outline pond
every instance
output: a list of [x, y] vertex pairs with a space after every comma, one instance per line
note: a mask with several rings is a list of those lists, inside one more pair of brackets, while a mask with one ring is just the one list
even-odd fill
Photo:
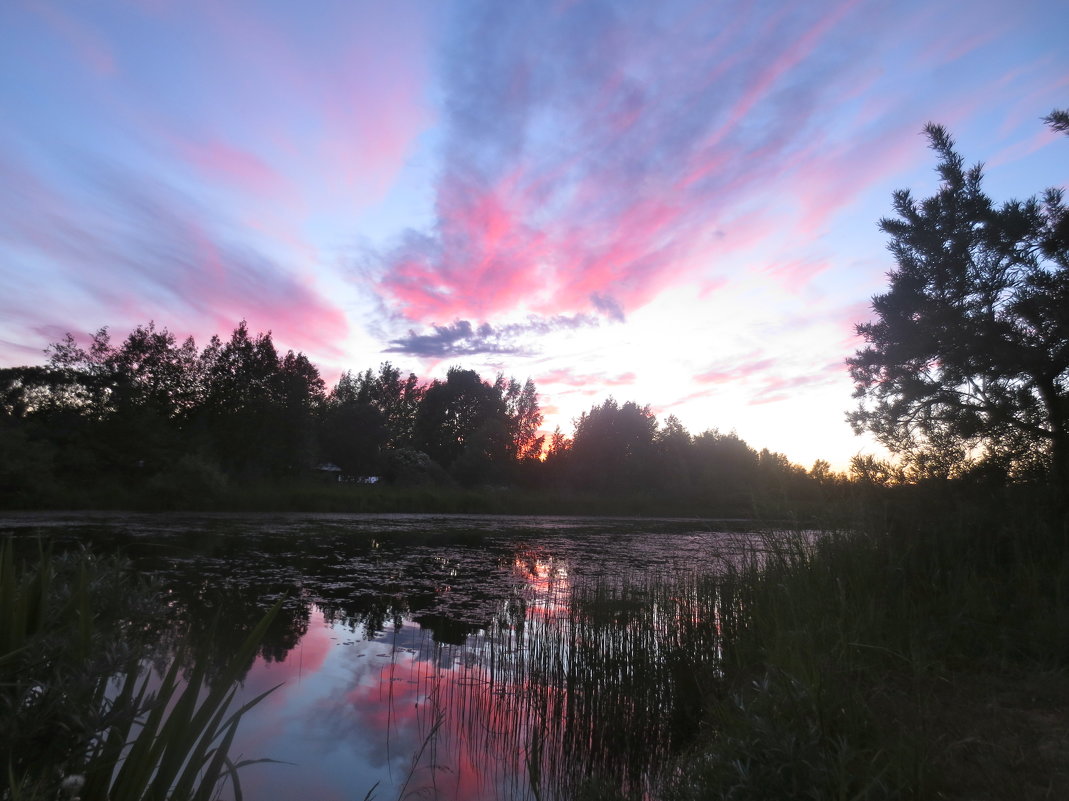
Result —
[[700, 722], [701, 687], [718, 675], [717, 600], [712, 577], [753, 543], [751, 537], [725, 521], [409, 515], [98, 515], [19, 515], [0, 519], [0, 533], [44, 535], [59, 543], [88, 543], [97, 551], [121, 550], [164, 583], [175, 629], [187, 630], [195, 659], [222, 662], [277, 598], [284, 604], [244, 679], [238, 702], [277, 687], [245, 715], [232, 756], [279, 760], [242, 768], [244, 797], [258, 801], [289, 799], [427, 798], [454, 801], [562, 799], [607, 788], [644, 798], [671, 757], [690, 742]]

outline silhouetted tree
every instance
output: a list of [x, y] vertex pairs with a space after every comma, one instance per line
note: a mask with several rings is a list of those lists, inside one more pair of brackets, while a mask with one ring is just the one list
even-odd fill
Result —
[[850, 476], [852, 480], [864, 486], [870, 486], [885, 487], [904, 482], [905, 476], [900, 468], [884, 460], [880, 460], [871, 455], [856, 455], [851, 459], [850, 468]]
[[113, 352], [107, 327], [102, 327], [91, 336], [88, 350], [81, 347], [71, 333], [67, 333], [63, 341], [51, 344], [46, 352], [49, 356], [49, 366], [55, 370], [65, 374], [70, 380], [64, 383], [67, 397], [61, 400], [59, 405], [77, 409], [83, 417], [101, 419], [108, 411], [112, 393], [114, 377], [108, 364], [109, 358]]
[[288, 471], [305, 468], [311, 465], [317, 458], [317, 416], [325, 400], [325, 385], [317, 369], [304, 354], [290, 350], [280, 359], [272, 384], [272, 394], [273, 406], [270, 413], [271, 441], [278, 465]]
[[570, 483], [567, 466], [568, 459], [570, 452], [571, 442], [563, 433], [559, 425], [557, 425], [550, 437], [550, 441], [540, 468], [536, 473], [536, 482], [544, 486], [552, 486], [565, 489]]
[[[94, 476], [107, 466], [101, 464], [100, 448], [103, 394], [96, 390], [104, 384], [97, 376], [85, 376], [73, 367], [67, 368], [29, 366], [0, 370], [0, 392], [2, 396], [2, 420], [6, 450], [12, 455], [25, 450], [29, 459], [39, 465], [50, 465], [46, 472], [62, 481], [78, 480], [85, 476]], [[22, 479], [10, 482], [12, 492], [30, 488], [33, 484]], [[10, 456], [6, 459], [14, 476], [23, 470]]]
[[551, 442], [546, 457], [547, 461], [563, 457], [570, 449], [571, 443], [564, 435], [558, 425], [551, 436]]
[[542, 462], [544, 438], [539, 432], [542, 416], [535, 384], [500, 375], [490, 384], [473, 371], [455, 367], [428, 386], [384, 362], [376, 372], [344, 373], [328, 395], [316, 367], [301, 353], [278, 354], [270, 332], [252, 335], [243, 320], [225, 340], [215, 335], [199, 354], [191, 337], [182, 342], [152, 322], [136, 328], [117, 348], [103, 327], [82, 348], [71, 334], [49, 348], [49, 366], [0, 369], [0, 495], [32, 499], [37, 486], [138, 490], [165, 507], [221, 500], [230, 481], [285, 476], [326, 459], [355, 474], [376, 474], [403, 485], [436, 484], [550, 486], [616, 494], [642, 492], [671, 503], [693, 503], [742, 514], [754, 510], [757, 496], [771, 496], [782, 507], [794, 502], [799, 477], [817, 487], [821, 482], [776, 453], [757, 453], [736, 436], [708, 432], [693, 438], [678, 419], [670, 415], [659, 428], [650, 408], [609, 399], [578, 417], [571, 441], [557, 427]]
[[102, 356], [110, 387], [109, 411], [102, 435], [109, 448], [111, 461], [129, 473], [145, 474], [160, 469], [182, 452], [185, 443], [183, 434], [188, 417], [198, 402], [198, 366], [196, 345], [190, 336], [180, 346], [174, 336], [165, 328], [157, 330], [153, 321], [146, 326], [137, 326], [119, 347], [108, 349]]
[[477, 450], [470, 458], [481, 457], [491, 462], [501, 463], [507, 456], [507, 437], [494, 437], [493, 424], [501, 425], [507, 433], [507, 414], [505, 404], [500, 394], [492, 385], [483, 381], [475, 371], [453, 367], [448, 370], [446, 381], [435, 380], [425, 391], [416, 415], [413, 437], [414, 447], [423, 451], [444, 468], [449, 471], [469, 446]]
[[1054, 109], [1043, 120], [1054, 130], [1062, 133], [1069, 134], [1069, 109]]
[[410, 373], [406, 378], [402, 378], [401, 371], [389, 362], [383, 362], [375, 375], [369, 368], [355, 380], [356, 401], [368, 404], [378, 410], [383, 416], [386, 434], [386, 444], [393, 448], [405, 447], [411, 444], [415, 420], [423, 395], [424, 389], [415, 374]]
[[752, 508], [754, 490], [758, 482], [758, 453], [734, 432], [724, 434], [714, 429], [698, 434], [693, 441], [694, 477], [695, 485], [713, 505], [727, 512], [740, 514], [749, 513]]
[[73, 370], [41, 366], [24, 366], [0, 369], [0, 414], [7, 419], [20, 420], [43, 416], [60, 409], [72, 406], [86, 408], [89, 400], [85, 384], [85, 379]]
[[174, 335], [165, 328], [157, 330], [154, 322], [150, 321], [147, 326], [137, 326], [118, 349], [111, 350], [105, 355], [104, 364], [114, 379], [122, 406], [148, 409], [163, 419], [172, 419], [187, 414], [196, 402], [197, 350], [193, 337], [189, 337], [179, 346]]
[[54, 481], [54, 467], [55, 451], [52, 434], [47, 425], [42, 426], [36, 418], [40, 414], [33, 396], [43, 376], [53, 375], [53, 371], [38, 367], [0, 369], [0, 503], [15, 505], [29, 501], [45, 493]]
[[675, 415], [669, 415], [655, 433], [655, 445], [657, 461], [657, 484], [663, 491], [677, 495], [690, 493], [693, 489], [694, 470], [693, 457], [693, 438]]
[[324, 406], [320, 432], [321, 451], [324, 458], [342, 468], [346, 473], [368, 475], [378, 473], [380, 451], [388, 439], [386, 417], [375, 405], [363, 399], [360, 391], [361, 381], [349, 372], [345, 372], [331, 392]]
[[809, 471], [809, 475], [820, 484], [825, 484], [835, 480], [836, 474], [831, 470], [831, 466], [829, 462], [823, 459], [817, 459]]
[[860, 406], [848, 416], [856, 431], [867, 430], [921, 473], [944, 473], [971, 457], [1004, 465], [1009, 469], [1045, 453], [1060, 492], [1069, 493], [1069, 251], [1062, 236], [1068, 214], [1060, 190], [1048, 189], [1042, 200], [1010, 201], [997, 207], [982, 189], [982, 164], [967, 169], [945, 128], [930, 124], [925, 130], [939, 158], [940, 188], [934, 196], [918, 202], [907, 189], [894, 193], [895, 217], [880, 220], [898, 266], [889, 273], [889, 291], [872, 298], [876, 321], [856, 326], [868, 345], [848, 360]]
[[657, 422], [648, 406], [641, 407], [629, 401], [620, 406], [614, 398], [609, 398], [599, 406], [595, 405], [576, 420], [574, 437], [569, 454], [569, 472], [571, 479], [577, 486], [597, 490], [627, 491], [648, 487], [653, 468], [654, 438]]
[[512, 443], [507, 422], [500, 417], [489, 416], [466, 439], [463, 450], [451, 466], [452, 475], [465, 486], [493, 483], [502, 483], [511, 479], [512, 471], [508, 469], [513, 461], [510, 452]]
[[799, 506], [805, 502], [808, 488], [813, 484], [804, 468], [791, 462], [784, 454], [763, 449], [758, 453], [758, 501], [760, 505], [788, 512], [798, 512]]
[[251, 337], [243, 320], [225, 343], [214, 336], [200, 356], [203, 399], [197, 414], [220, 462], [232, 472], [251, 476], [277, 474], [306, 467], [311, 459], [310, 442], [313, 415], [323, 396], [323, 383], [316, 369], [303, 354], [290, 353], [280, 360], [270, 332]]
[[56, 392], [51, 401], [52, 408], [62, 408], [68, 431], [78, 426], [84, 436], [76, 446], [74, 441], [65, 443], [63, 449], [70, 454], [77, 449], [77, 458], [95, 460], [99, 469], [138, 474], [160, 467], [177, 448], [184, 419], [196, 401], [196, 348], [191, 338], [179, 346], [174, 336], [165, 329], [158, 330], [151, 321], [147, 326], [138, 326], [119, 347], [113, 346], [107, 328], [102, 328], [92, 335], [88, 350], [79, 346], [71, 333], [48, 349], [53, 376], [65, 376], [62, 392]]
[[537, 434], [543, 420], [534, 383], [530, 378], [521, 386], [515, 378], [505, 379], [504, 374], [499, 374], [494, 385], [505, 405], [509, 440], [508, 451], [513, 458], [520, 461], [540, 458], [544, 443], [544, 437]]

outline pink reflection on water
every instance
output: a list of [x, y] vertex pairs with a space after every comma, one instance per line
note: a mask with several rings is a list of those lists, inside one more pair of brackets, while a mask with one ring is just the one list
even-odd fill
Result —
[[495, 747], [494, 737], [510, 727], [494, 710], [501, 691], [494, 687], [484, 651], [491, 647], [483, 637], [472, 637], [462, 646], [435, 643], [430, 632], [409, 621], [366, 640], [364, 632], [327, 622], [321, 609], [312, 606], [307, 635], [280, 665], [258, 659], [248, 674], [241, 697], [247, 698], [285, 680], [283, 686], [245, 716], [232, 754], [245, 758], [269, 758], [294, 763], [250, 765], [240, 774], [245, 797], [270, 801], [295, 798], [361, 799], [374, 787], [375, 798], [394, 798], [411, 795], [445, 801], [479, 801], [519, 796], [514, 792], [524, 780], [522, 753], [508, 754]]
[[412, 620], [366, 624], [359, 613], [309, 607], [307, 633], [280, 663], [257, 660], [246, 678], [243, 699], [284, 681], [270, 698], [250, 711], [243, 723], [233, 755], [243, 759], [270, 758], [293, 764], [250, 764], [241, 775], [246, 797], [267, 801], [293, 798], [362, 799], [371, 791], [380, 799], [416, 797], [449, 801], [504, 801], [508, 799], [562, 799], [574, 796], [575, 784], [593, 771], [619, 776], [635, 797], [647, 796], [654, 749], [667, 747], [670, 737], [666, 710], [677, 702], [671, 666], [657, 655], [665, 648], [684, 648], [674, 631], [704, 632], [715, 615], [690, 585], [654, 603], [639, 588], [630, 594], [612, 581], [591, 589], [570, 568], [570, 561], [539, 548], [521, 548], [502, 564], [511, 572], [512, 595], [501, 603], [483, 629], [437, 630], [437, 622], [453, 623], [447, 615], [429, 614], [424, 627]]
[[521, 596], [527, 600], [527, 614], [539, 617], [553, 617], [566, 613], [571, 589], [571, 583], [567, 563], [537, 550], [529, 550], [518, 553], [513, 562], [513, 575], [521, 589]]

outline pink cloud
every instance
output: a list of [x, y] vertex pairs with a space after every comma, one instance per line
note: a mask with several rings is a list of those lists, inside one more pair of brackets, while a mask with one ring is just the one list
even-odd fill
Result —
[[[697, 8], [687, 7], [693, 27], [616, 17], [584, 34], [588, 20], [572, 20], [573, 10], [524, 20], [456, 69], [456, 103], [447, 104], [445, 160], [449, 166], [437, 185], [436, 226], [426, 233], [411, 232], [385, 260], [380, 286], [391, 305], [412, 321], [473, 317], [484, 320], [525, 305], [541, 313], [599, 310], [597, 298], [612, 300], [620, 319], [687, 275], [697, 252], [721, 255], [756, 244], [782, 223], [756, 201], [771, 184], [803, 168], [798, 136], [815, 112], [808, 95], [785, 87], [818, 76], [809, 92], [826, 92], [819, 56], [831, 36], [847, 37], [857, 3], [851, 0], [817, 16], [786, 8], [776, 17], [739, 20], [740, 36], [727, 37], [721, 25], [711, 26], [723, 38], [715, 49], [695, 31], [710, 23]], [[851, 198], [844, 190], [841, 199], [820, 198], [816, 208], [806, 207], [806, 225], [816, 223]], [[556, 140], [543, 143], [541, 127], [564, 126]], [[566, 40], [583, 36], [585, 50], [568, 50]], [[550, 58], [544, 50], [563, 59], [559, 69], [544, 69]], [[679, 43], [656, 41], [655, 36], [679, 37]], [[801, 181], [787, 185], [797, 193], [806, 188]], [[523, 29], [522, 41], [508, 38]], [[673, 53], [670, 63], [658, 47]]]
[[303, 678], [311, 678], [321, 669], [334, 645], [330, 630], [324, 623], [322, 613], [317, 607], [311, 607], [306, 629], [295, 649], [287, 654], [281, 661], [268, 661], [262, 655], [258, 656], [244, 679], [243, 692], [250, 698], [278, 685], [282, 685], [263, 701], [269, 706], [281, 707], [285, 705], [287, 696]]
[[538, 288], [531, 285], [531, 277], [538, 274], [550, 254], [544, 234], [529, 227], [524, 221], [532, 214], [530, 200], [524, 187], [514, 178], [506, 178], [493, 188], [485, 189], [454, 173], [443, 185], [438, 204], [440, 241], [417, 237], [402, 245], [394, 259], [393, 268], [383, 279], [382, 286], [399, 302], [406, 317], [413, 320], [442, 319], [473, 316], [485, 318], [492, 311], [516, 306]]
[[[1054, 143], [1061, 145], [1064, 134], [1056, 132], [1042, 124], [1038, 118], [1024, 130], [1032, 132], [1023, 139], [1003, 148], [985, 161], [985, 168], [996, 168], [1013, 162], [1031, 155]], [[1036, 96], [1031, 96], [1025, 104], [1029, 109], [1048, 108]], [[1069, 87], [1069, 76], [1060, 82], [1060, 88]], [[1057, 183], [1060, 176], [1052, 176], [1052, 182]], [[1036, 187], [1037, 192], [1042, 188]]]
[[764, 272], [772, 277], [790, 291], [797, 292], [806, 286], [818, 275], [826, 271], [830, 266], [826, 263], [821, 261], [805, 259], [801, 259], [792, 261], [776, 263], [764, 268]]
[[219, 180], [252, 196], [267, 196], [293, 199], [296, 195], [296, 190], [281, 174], [255, 153], [235, 146], [222, 140], [215, 140], [201, 144], [186, 142], [181, 145], [188, 161], [203, 172], [206, 178]]
[[655, 409], [656, 414], [660, 415], [673, 409], [690, 403], [696, 400], [706, 399], [716, 395], [717, 390], [714, 386], [709, 388], [700, 389], [684, 395], [670, 402], [657, 406]]
[[751, 406], [756, 406], [782, 402], [790, 399], [793, 395], [782, 393], [763, 394], [751, 399], [748, 404]]
[[795, 225], [798, 235], [813, 235], [823, 232], [834, 215], [848, 206], [871, 186], [896, 174], [915, 161], [922, 152], [918, 146], [917, 132], [909, 129], [912, 122], [885, 126], [882, 132], [870, 137], [859, 137], [855, 141], [834, 145], [823, 141], [797, 158], [792, 165], [790, 184], [802, 208]]
[[985, 29], [980, 31], [954, 30], [931, 42], [926, 50], [921, 56], [921, 61], [937, 65], [953, 63], [967, 56], [992, 41], [1004, 31], [1001, 25], [994, 24], [990, 21], [984, 21]]
[[[262, 167], [270, 165], [273, 172], [301, 177], [309, 205], [336, 208], [340, 203], [361, 208], [382, 199], [398, 177], [416, 140], [431, 122], [424, 93], [429, 79], [427, 14], [415, 4], [386, 7], [374, 4], [323, 9], [323, 14], [302, 15], [283, 6], [269, 11], [255, 4], [234, 2], [176, 7], [169, 20], [171, 28], [196, 27], [199, 36], [215, 43], [211, 59], [205, 66], [220, 83], [207, 98], [222, 95], [240, 100], [223, 108], [207, 107], [186, 138], [213, 143], [231, 141], [233, 130], [252, 130], [261, 165], [227, 163], [247, 178], [252, 167], [260, 181], [265, 177]], [[236, 121], [230, 107], [240, 108], [242, 119]]]
[[[242, 318], [256, 331], [272, 330], [279, 346], [308, 351], [321, 358], [342, 356], [342, 342], [349, 331], [344, 311], [321, 295], [311, 280], [294, 274], [249, 245], [234, 245], [224, 220], [205, 220], [199, 207], [168, 186], [117, 170], [99, 169], [93, 181], [76, 189], [51, 183], [42, 173], [26, 168], [13, 169], [0, 160], [0, 171], [14, 178], [17, 190], [0, 203], [0, 233], [9, 245], [19, 248], [24, 257], [49, 264], [48, 282], [38, 291], [48, 294], [48, 286], [58, 281], [66, 290], [37, 314], [55, 315], [45, 322], [72, 329], [94, 330], [103, 324], [113, 326], [118, 333], [152, 319], [184, 336], [188, 331], [202, 342], [214, 332], [225, 337]], [[17, 298], [0, 301], [0, 309], [13, 302], [23, 307], [38, 289], [31, 284]], [[87, 195], [94, 202], [79, 201]]]
[[763, 380], [758, 391], [749, 401], [750, 406], [779, 402], [795, 396], [801, 391], [828, 385], [842, 379], [848, 373], [844, 363], [837, 361], [825, 365], [810, 373], [782, 377], [770, 376]]
[[[615, 375], [597, 374], [582, 374], [570, 368], [559, 368], [551, 371], [536, 378], [536, 383], [540, 385], [561, 385], [581, 388], [615, 386], [630, 386], [636, 381], [636, 375], [632, 372], [627, 372]], [[594, 391], [601, 391], [599, 388]]]
[[698, 383], [732, 383], [740, 381], [746, 381], [754, 377], [759, 376], [774, 368], [779, 363], [776, 358], [749, 359], [745, 358], [725, 364], [718, 365], [704, 372], [694, 376], [693, 380]]
[[706, 300], [721, 290], [728, 286], [729, 282], [726, 278], [719, 277], [703, 281], [698, 292], [698, 300]]
[[812, 53], [821, 39], [850, 11], [859, 4], [857, 0], [847, 0], [824, 16], [803, 33], [793, 39], [791, 45], [779, 49], [773, 59], [757, 74], [756, 78], [732, 109], [727, 120], [712, 136], [710, 145], [716, 145], [728, 132], [732, 130], [752, 111], [754, 107], [784, 75], [800, 63]]

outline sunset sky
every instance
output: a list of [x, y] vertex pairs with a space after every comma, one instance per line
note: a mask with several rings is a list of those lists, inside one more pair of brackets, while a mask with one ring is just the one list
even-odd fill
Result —
[[550, 431], [609, 396], [650, 405], [660, 419], [673, 413], [694, 433], [716, 426], [809, 467], [817, 457], [844, 468], [854, 453], [876, 451], [843, 421], [853, 402], [844, 360], [860, 345], [852, 332], [893, 265], [877, 225], [897, 187], [928, 195], [935, 188], [934, 159], [920, 131], [929, 120], [948, 126], [968, 162], [985, 161], [989, 194], [1001, 201], [1069, 183], [1069, 140], [1044, 128], [1041, 117], [1069, 104], [1069, 4], [1062, 0], [835, 2], [382, 0], [3, 0], [0, 4], [0, 366], [41, 363], [48, 343], [108, 325], [116, 339], [149, 319], [203, 345], [213, 332], [226, 336], [243, 317], [254, 332], [271, 330], [279, 347], [305, 351], [332, 385], [344, 369], [361, 370], [387, 360], [424, 378], [442, 377], [450, 364], [535, 379]]

